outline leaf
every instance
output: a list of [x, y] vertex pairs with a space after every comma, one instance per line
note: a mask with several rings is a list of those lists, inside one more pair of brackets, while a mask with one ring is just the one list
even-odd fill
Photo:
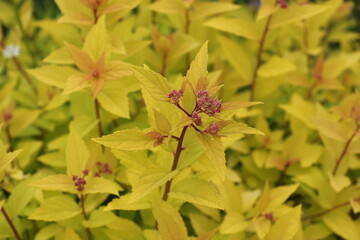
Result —
[[271, 228], [267, 236], [267, 239], [272, 240], [278, 240], [280, 235], [282, 240], [292, 240], [301, 226], [301, 204], [282, 216], [278, 219], [277, 219], [275, 223]]
[[90, 84], [87, 80], [86, 82], [86, 75], [82, 73], [77, 72], [69, 77], [66, 81], [63, 94], [69, 94], [74, 92], [79, 91], [90, 86]]
[[225, 150], [219, 137], [216, 137], [212, 138], [203, 134], [197, 133], [197, 136], [204, 149], [207, 156], [212, 162], [214, 166], [222, 180], [226, 179], [225, 178], [226, 165], [226, 161], [224, 151]]
[[186, 7], [185, 9], [185, 4], [180, 0], [161, 0], [155, 2], [149, 6], [149, 9], [156, 12], [167, 14], [184, 14]]
[[51, 52], [44, 60], [43, 58], [43, 62], [49, 63], [60, 64], [74, 64], [74, 62], [69, 52], [66, 47], [61, 47], [63, 48], [60, 48]]
[[211, 16], [225, 13], [239, 9], [242, 6], [228, 2], [195, 2], [197, 3], [193, 5], [193, 15], [194, 19], [198, 19], [205, 18]]
[[40, 113], [40, 111], [39, 110], [35, 110], [22, 108], [19, 108], [14, 110], [13, 118], [11, 123], [10, 126], [10, 131], [12, 135], [12, 137], [16, 137], [21, 134], [25, 130], [37, 119]]
[[204, 23], [204, 25], [218, 30], [230, 33], [253, 40], [257, 40], [259, 39], [259, 35], [256, 24], [248, 20], [236, 18], [217, 17], [210, 20]]
[[168, 95], [171, 91], [171, 88], [167, 81], [164, 77], [157, 73], [149, 69], [146, 69], [138, 67], [132, 67], [132, 69], [136, 77], [153, 98], [157, 100], [162, 101], [168, 102], [169, 100]]
[[187, 231], [184, 223], [182, 219], [180, 214], [168, 203], [163, 201], [159, 201], [154, 203], [153, 210], [153, 214], [155, 218], [158, 223], [158, 228], [162, 239], [171, 240], [188, 240]]
[[107, 237], [108, 237], [112, 240], [145, 240], [145, 238], [142, 231], [140, 227], [138, 226], [132, 221], [128, 219], [122, 218], [117, 218], [116, 220], [106, 226], [109, 228], [104, 230], [104, 231]]
[[104, 226], [110, 224], [116, 220], [117, 218], [115, 214], [111, 212], [105, 212], [101, 210], [93, 210], [91, 214], [89, 220], [87, 220], [82, 223], [84, 227], [91, 228], [96, 228]]
[[168, 181], [174, 177], [178, 172], [178, 170], [173, 171], [169, 172], [169, 170], [158, 168], [154, 168], [156, 169], [149, 169], [147, 170], [140, 176], [139, 181], [133, 188], [133, 191], [129, 200], [130, 204], [135, 202], [139, 200], [149, 194], [155, 189], [163, 185]]
[[247, 227], [249, 223], [244, 220], [242, 214], [234, 211], [235, 212], [229, 212], [225, 217], [223, 222], [220, 226], [220, 233], [225, 235], [226, 234], [232, 234], [244, 231]]
[[286, 59], [275, 56], [269, 59], [267, 63], [263, 64], [258, 71], [258, 75], [261, 77], [268, 78], [275, 77], [279, 75], [285, 74], [295, 70], [296, 66], [292, 63]]
[[116, 81], [114, 81], [106, 84], [104, 88], [102, 90], [97, 97], [99, 101], [101, 106], [106, 110], [115, 115], [124, 118], [129, 118], [129, 108], [128, 93], [124, 85]]
[[36, 189], [34, 187], [30, 187], [29, 184], [34, 180], [32, 179], [28, 179], [24, 181], [23, 181], [16, 185], [16, 186], [11, 192], [11, 194], [6, 203], [7, 208], [7, 212], [10, 217], [12, 219], [19, 215], [24, 209], [28, 203], [32, 200]]
[[306, 19], [318, 14], [322, 13], [328, 9], [328, 6], [322, 5], [310, 4], [302, 5], [296, 4], [292, 4], [292, 5], [285, 9], [280, 9], [275, 13], [273, 17], [270, 25], [270, 29], [272, 29], [285, 25], [299, 21], [303, 19]]
[[360, 239], [359, 229], [355, 222], [351, 219], [347, 212], [340, 208], [341, 209], [334, 210], [322, 217], [324, 222], [326, 225], [328, 227], [334, 232], [338, 235], [345, 239], [353, 240], [357, 240]]
[[219, 35], [218, 40], [220, 44], [224, 54], [226, 58], [233, 67], [240, 73], [242, 78], [245, 80], [249, 80], [252, 78], [253, 70], [253, 65], [251, 60], [249, 56], [246, 52], [242, 45], [240, 43], [226, 37]]
[[331, 187], [337, 192], [339, 192], [345, 188], [351, 185], [351, 180], [346, 176], [342, 175], [338, 175], [334, 176], [331, 174], [329, 174], [330, 182]]
[[278, 10], [278, 7], [275, 6], [274, 3], [270, 2], [271, 3], [264, 3], [263, 0], [260, 8], [258, 12], [256, 17], [256, 21], [259, 21], [267, 17], [268, 17], [273, 14]]
[[358, 198], [352, 199], [351, 198], [350, 202], [352, 209], [355, 215], [356, 214], [360, 212], [360, 197], [356, 197]]
[[35, 210], [28, 218], [32, 220], [51, 221], [59, 221], [71, 218], [81, 213], [81, 210], [72, 198], [64, 195], [53, 197], [45, 200], [40, 207]]
[[81, 239], [70, 227], [66, 227], [65, 233], [64, 235], [64, 239], [69, 240], [81, 240]]
[[118, 195], [118, 189], [116, 185], [111, 181], [107, 179], [99, 177], [92, 177], [94, 178], [90, 178], [85, 185], [83, 192], [83, 194], [88, 194], [103, 193], [107, 193], [111, 194]]
[[127, 151], [136, 150], [144, 150], [148, 149], [153, 148], [154, 141], [155, 140], [145, 135], [142, 130], [136, 129], [128, 129], [130, 130], [125, 130], [117, 131], [112, 134], [103, 136], [104, 137], [98, 138], [93, 138], [92, 140], [107, 147], [108, 147], [121, 150], [129, 150]]
[[179, 182], [171, 189], [170, 196], [173, 198], [185, 201], [192, 203], [201, 205], [213, 208], [224, 209], [222, 201], [219, 194], [211, 183], [201, 179], [193, 177], [194, 178], [187, 178]]
[[10, 164], [13, 160], [17, 158], [17, 157], [21, 152], [23, 150], [17, 150], [13, 152], [6, 153], [4, 145], [1, 142], [0, 144], [0, 172], [4, 171]]
[[120, 196], [120, 198], [113, 199], [104, 209], [104, 211], [117, 210], [139, 210], [146, 209], [150, 208], [150, 204], [146, 201], [143, 201], [139, 200], [133, 203], [128, 203], [130, 202], [131, 194], [127, 194], [127, 195]]
[[159, 131], [165, 134], [169, 134], [170, 133], [172, 129], [171, 125], [169, 121], [164, 115], [159, 112], [155, 110], [154, 111], [154, 116], [156, 123], [156, 125]]
[[101, 58], [101, 56], [105, 54], [109, 48], [109, 41], [106, 29], [105, 19], [104, 15], [103, 17], [100, 17], [96, 24], [91, 29], [86, 36], [83, 48], [85, 52], [86, 52], [92, 57], [93, 61], [96, 61]]
[[41, 67], [33, 69], [27, 70], [27, 72], [28, 72], [32, 75], [38, 80], [43, 83], [60, 88], [64, 88], [65, 87], [65, 83], [68, 78], [76, 72], [73, 68], [62, 66], [58, 66], [46, 65]]
[[229, 137], [238, 135], [238, 134], [242, 135], [244, 134], [248, 134], [265, 135], [262, 132], [245, 124], [236, 122], [231, 122], [223, 128], [221, 129], [219, 134], [222, 135], [229, 136]]
[[77, 193], [77, 192], [71, 177], [67, 175], [63, 174], [58, 174], [54, 175], [51, 175], [44, 178], [36, 181], [28, 185], [40, 188], [44, 190], [55, 191], [60, 191], [73, 193]]
[[78, 134], [75, 130], [70, 129], [70, 133], [67, 140], [66, 148], [65, 152], [67, 169], [68, 174], [73, 175], [80, 176], [82, 175], [82, 171], [85, 170], [88, 161], [90, 156], [89, 150], [87, 148], [83, 140]]

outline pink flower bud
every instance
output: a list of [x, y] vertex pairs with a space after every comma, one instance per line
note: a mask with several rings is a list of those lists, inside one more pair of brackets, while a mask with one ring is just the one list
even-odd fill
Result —
[[87, 176], [89, 174], [89, 170], [87, 169], [86, 169], [81, 172], [85, 175], [83, 176]]
[[220, 130], [220, 129], [219, 125], [212, 123], [208, 124], [210, 125], [203, 131], [206, 133], [214, 135], [217, 135]]
[[170, 94], [168, 94], [168, 98], [170, 99], [170, 102], [175, 104], [179, 103], [180, 99], [181, 96], [182, 98], [183, 94], [183, 90], [179, 89], [181, 90], [176, 91], [178, 90], [172, 90]]
[[192, 120], [194, 121], [196, 125], [201, 126], [202, 124], [202, 119], [200, 115], [199, 116], [198, 112], [193, 112], [191, 116]]

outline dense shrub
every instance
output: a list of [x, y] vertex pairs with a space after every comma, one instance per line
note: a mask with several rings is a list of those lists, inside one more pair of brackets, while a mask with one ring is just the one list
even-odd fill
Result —
[[2, 50], [0, 74], [1, 141], [0, 148], [0, 239], [62, 239], [183, 240], [187, 239], [216, 240], [267, 239], [271, 240], [360, 239], [360, 159], [360, 96], [358, 90], [360, 82], [360, 61], [358, 24], [356, 2], [337, 0], [321, 1], [291, 0], [238, 1], [164, 0], [61, 0], [50, 1], [9, 0], [0, 2], [0, 46]]

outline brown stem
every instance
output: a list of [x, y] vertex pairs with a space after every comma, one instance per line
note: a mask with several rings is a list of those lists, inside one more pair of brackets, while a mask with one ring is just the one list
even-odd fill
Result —
[[[81, 194], [80, 196], [80, 200], [81, 204], [82, 214], [84, 218], [84, 220], [88, 220], [89, 219], [86, 213], [85, 206], [85, 195]], [[92, 236], [89, 228], [85, 227], [87, 228], [85, 228], [88, 240], [91, 240], [92, 238]]]
[[335, 164], [335, 166], [332, 172], [332, 175], [335, 176], [339, 167], [340, 164], [342, 160], [345, 156], [350, 145], [352, 141], [356, 135], [360, 128], [360, 123], [359, 125], [358, 123], [356, 128], [350, 137], [347, 141], [343, 149], [343, 150], [340, 155]]
[[30, 77], [24, 69], [19, 61], [16, 57], [13, 57], [12, 60], [14, 63], [19, 72], [20, 72], [32, 89], [32, 90], [36, 96], [37, 93], [37, 90], [33, 82]]
[[307, 220], [315, 218], [320, 217], [332, 211], [342, 207], [346, 206], [350, 204], [350, 202], [346, 202], [336, 205], [333, 207], [329, 209], [324, 210], [318, 213], [311, 215], [302, 217], [302, 220]]
[[162, 62], [161, 75], [165, 77], [167, 65], [167, 53], [163, 53], [162, 58]]
[[19, 233], [16, 228], [15, 225], [14, 225], [12, 220], [7, 213], [4, 207], [3, 208], [2, 206], [1, 211], [5, 218], [12, 231], [14, 235], [17, 240], [22, 240], [22, 238], [21, 238]]
[[254, 99], [256, 85], [257, 77], [257, 73], [262, 63], [262, 55], [264, 48], [266, 38], [273, 15], [272, 14], [268, 16], [263, 33], [262, 34], [259, 44], [259, 50], [257, 55], [257, 59], [251, 82], [250, 86], [251, 88], [250, 97], [250, 101], [253, 101]]
[[97, 98], [95, 98], [94, 101], [95, 108], [96, 118], [98, 121], [98, 131], [99, 137], [103, 136], [103, 132], [100, 116], [100, 109], [99, 100], [98, 102]]
[[[183, 128], [179, 138], [176, 151], [174, 155], [174, 158], [171, 170], [172, 171], [176, 170], [181, 153], [183, 149], [182, 146], [186, 131], [188, 127], [188, 126], [183, 127]], [[172, 181], [174, 179], [169, 179], [171, 180], [167, 181], [162, 199], [165, 201], [168, 199], [168, 195], [171, 187]]]

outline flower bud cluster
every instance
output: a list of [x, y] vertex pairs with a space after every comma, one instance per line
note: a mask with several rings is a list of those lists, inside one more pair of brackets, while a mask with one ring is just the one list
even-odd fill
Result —
[[182, 98], [183, 94], [183, 90], [179, 89], [181, 90], [172, 90], [170, 94], [168, 94], [168, 98], [169, 98], [171, 103], [175, 104], [179, 103], [180, 99], [181, 96]]
[[212, 135], [217, 135], [220, 130], [220, 128], [218, 124], [210, 123], [208, 127], [204, 130], [204, 132]]
[[104, 164], [100, 162], [96, 162], [96, 167], [97, 165], [98, 171], [93, 175], [96, 177], [100, 177], [104, 174], [112, 174], [112, 170], [110, 168], [108, 163], [104, 163]]
[[191, 115], [192, 120], [193, 120], [196, 125], [201, 126], [202, 124], [202, 119], [198, 112], [193, 112]]
[[282, 8], [284, 9], [288, 8], [288, 2], [287, 4], [286, 0], [277, 0], [277, 4]]
[[74, 175], [72, 178], [73, 181], [75, 186], [79, 192], [83, 191], [86, 184], [86, 182], [85, 177], [89, 174], [89, 170], [86, 169], [82, 171], [83, 175], [82, 177], [81, 177]]
[[220, 113], [222, 104], [221, 101], [209, 97], [208, 92], [205, 90], [201, 90], [197, 92], [197, 107], [203, 112], [210, 116], [216, 115], [214, 114], [216, 113]]

